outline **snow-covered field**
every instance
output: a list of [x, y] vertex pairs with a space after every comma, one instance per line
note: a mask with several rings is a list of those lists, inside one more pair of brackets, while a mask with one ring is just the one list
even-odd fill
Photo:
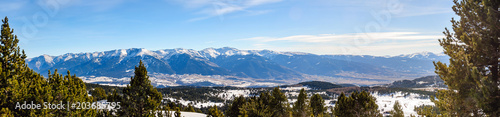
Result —
[[186, 105], [186, 107], [189, 103], [190, 104], [194, 107], [199, 108], [204, 107], [208, 107], [216, 105], [219, 107], [223, 106], [224, 104], [225, 103], [217, 102], [211, 102], [209, 101], [205, 102], [201, 102], [193, 101], [185, 100], [181, 99], [179, 100], [172, 98], [167, 98], [169, 97], [163, 99], [166, 100], [164, 99], [169, 100], [173, 102], [179, 101], [179, 103], [183, 104], [181, 105]]
[[380, 95], [377, 93], [372, 93], [373, 96], [377, 98], [376, 102], [379, 107], [379, 110], [382, 112], [390, 111], [393, 110], [394, 103], [398, 100], [403, 109], [405, 116], [410, 116], [410, 114], [414, 115], [418, 114], [414, 111], [415, 107], [415, 106], [426, 105], [434, 105], [434, 104], [431, 100], [427, 98], [422, 98], [421, 94], [409, 93], [409, 94], [405, 96], [405, 94], [400, 92], [396, 92], [398, 93], [394, 93], [391, 95]]

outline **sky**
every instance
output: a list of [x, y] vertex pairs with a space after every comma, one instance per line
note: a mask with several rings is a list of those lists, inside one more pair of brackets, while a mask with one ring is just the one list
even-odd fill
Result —
[[437, 40], [445, 37], [442, 33], [446, 27], [451, 29], [451, 17], [457, 17], [452, 10], [453, 2], [449, 0], [150, 0], [146, 1], [134, 0], [0, 0], [0, 16], [7, 16], [11, 27], [20, 40], [19, 45], [25, 51], [29, 58], [45, 54], [54, 56], [70, 53], [105, 51], [117, 49], [142, 48], [152, 50], [182, 48], [200, 50], [208, 48], [232, 47], [245, 50], [260, 50], [264, 49], [280, 51], [292, 51], [319, 54], [340, 54], [392, 56], [426, 51], [436, 53], [443, 52]]

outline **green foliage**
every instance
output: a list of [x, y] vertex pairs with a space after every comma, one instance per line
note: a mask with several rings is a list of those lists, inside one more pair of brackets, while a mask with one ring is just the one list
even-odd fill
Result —
[[308, 105], [307, 107], [308, 103], [307, 105], [308, 98], [307, 100], [307, 95], [304, 89], [303, 88], [301, 89], [296, 102], [294, 103], [292, 111], [293, 112], [293, 116], [296, 117], [305, 117], [309, 115], [310, 115]]
[[363, 91], [360, 93], [356, 91], [357, 92], [350, 93], [352, 94], [348, 97], [343, 93], [340, 95], [334, 109], [335, 113], [336, 116], [343, 117], [359, 116], [366, 117], [371, 116], [369, 117], [382, 116], [378, 110], [378, 106], [375, 102], [376, 99], [367, 92]]
[[270, 104], [269, 108], [271, 113], [272, 111], [272, 116], [275, 117], [283, 117], [288, 116], [289, 113], [287, 112], [289, 107], [288, 101], [286, 96], [285, 95], [285, 94], [280, 91], [279, 87], [275, 87], [272, 92], [272, 94], [270, 98]]
[[25, 103], [44, 104], [44, 102], [50, 103], [71, 102], [69, 103], [82, 102], [92, 102], [92, 97], [87, 96], [86, 87], [82, 80], [75, 76], [71, 76], [69, 72], [65, 77], [55, 72], [52, 74], [48, 73], [50, 78], [46, 79], [28, 67], [25, 62], [26, 56], [24, 52], [19, 48], [17, 44], [19, 41], [16, 35], [13, 34], [13, 29], [10, 29], [7, 16], [3, 21], [0, 38], [0, 92], [2, 92], [0, 104], [1, 112], [0, 110], [0, 115], [5, 116], [95, 116], [96, 112], [92, 109], [67, 109], [63, 110], [55, 109], [15, 109], [16, 103]]
[[180, 108], [178, 107], [176, 107], [176, 110], [174, 115], [176, 116], [174, 117], [181, 117], [181, 115]]
[[446, 37], [439, 40], [440, 44], [444, 48], [444, 53], [450, 56], [450, 64], [447, 65], [440, 62], [434, 63], [436, 72], [448, 87], [448, 90], [437, 92], [437, 100], [432, 100], [440, 110], [442, 115], [447, 116], [480, 116], [484, 115], [489, 116], [500, 116], [500, 89], [499, 85], [500, 75], [499, 69], [500, 57], [498, 53], [500, 52], [500, 12], [498, 11], [500, 4], [499, 0], [454, 0], [455, 5], [452, 7], [454, 11], [460, 18], [459, 20], [451, 19], [453, 31], [451, 32], [446, 28], [444, 32]]
[[444, 116], [440, 114], [439, 108], [435, 107], [437, 106], [424, 105], [420, 105], [422, 106], [415, 107], [414, 111], [416, 111], [418, 115], [420, 115], [428, 117], [439, 117]]
[[192, 105], [190, 104], [188, 104], [188, 107], [186, 109], [187, 112], [196, 112]]
[[209, 109], [209, 114], [208, 112], [207, 117], [224, 117], [224, 113], [223, 115], [222, 111], [221, 111], [216, 107], [218, 106], [214, 106]]
[[95, 101], [99, 100], [106, 99], [107, 96], [104, 90], [105, 89], [103, 89], [99, 87], [97, 88], [96, 88], [93, 90], [91, 90], [91, 94], [94, 100]]
[[135, 76], [131, 78], [130, 84], [125, 88], [123, 90], [123, 94], [124, 96], [122, 100], [123, 106], [123, 114], [126, 116], [147, 116], [156, 110], [159, 105], [161, 101], [162, 97], [161, 93], [156, 90], [151, 84], [146, 68], [141, 60], [138, 66], [135, 67]]
[[[89, 97], [86, 90], [86, 87], [83, 81], [79, 78], [75, 76], [71, 76], [69, 71], [67, 71], [67, 75], [65, 76], [60, 75], [62, 74], [57, 73], [57, 69], [56, 69], [53, 74], [49, 74], [48, 79], [50, 83], [50, 86], [53, 92], [52, 93], [52, 99], [49, 103], [55, 103], [68, 102], [72, 103], [91, 102], [93, 101], [92, 97]], [[93, 116], [95, 113], [96, 115], [95, 110], [89, 109], [80, 109], [72, 108], [71, 111], [56, 109], [52, 110], [53, 115], [56, 116]]]
[[399, 103], [399, 101], [396, 101], [393, 107], [393, 110], [390, 112], [393, 117], [404, 117], [404, 114], [402, 110], [402, 107]]
[[273, 111], [270, 111], [270, 105], [269, 101], [271, 97], [271, 95], [267, 91], [265, 92], [261, 92], [259, 96], [260, 97], [254, 97], [250, 98], [247, 104], [247, 105], [244, 106], [245, 109], [248, 109], [248, 116], [253, 117], [270, 117], [272, 113], [271, 112]]
[[232, 117], [238, 117], [238, 116], [240, 113], [241, 109], [240, 109], [246, 102], [245, 97], [244, 99], [243, 95], [239, 95], [241, 96], [236, 97], [232, 103], [233, 104], [229, 105], [229, 109], [226, 112], [227, 116]]
[[324, 103], [324, 101], [320, 95], [318, 94], [314, 94], [311, 98], [310, 102], [310, 106], [312, 110], [312, 114], [317, 117], [320, 115], [324, 115], [323, 114], [326, 110]]

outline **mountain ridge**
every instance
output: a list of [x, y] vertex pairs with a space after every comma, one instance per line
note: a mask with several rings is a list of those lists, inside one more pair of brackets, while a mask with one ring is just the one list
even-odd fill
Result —
[[[432, 61], [439, 60], [443, 61], [447, 60], [447, 56], [440, 55], [428, 52], [418, 53], [410, 55], [403, 55], [387, 57], [364, 55], [319, 55], [310, 53], [298, 52], [284, 52], [269, 50], [241, 50], [230, 47], [225, 47], [221, 48], [207, 48], [199, 50], [179, 48], [169, 49], [162, 49], [153, 51], [142, 48], [118, 49], [99, 52], [75, 53], [67, 53], [62, 55], [56, 56], [43, 55], [36, 57], [26, 59], [29, 67], [42, 74], [47, 74], [49, 70], [57, 69], [61, 71], [69, 70], [78, 76], [82, 76], [86, 77], [93, 76], [102, 76], [116, 78], [129, 77], [133, 75], [133, 70], [139, 60], [143, 60], [150, 74], [161, 74], [158, 76], [164, 76], [170, 74], [218, 75], [225, 78], [234, 77], [246, 79], [263, 80], [267, 82], [293, 82], [288, 80], [311, 80], [310, 75], [330, 78], [351, 78], [373, 80], [384, 82], [394, 81], [401, 78], [408, 78], [419, 77], [433, 74], [433, 68]], [[200, 82], [205, 80], [199, 78]], [[176, 81], [170, 81], [175, 84]]]

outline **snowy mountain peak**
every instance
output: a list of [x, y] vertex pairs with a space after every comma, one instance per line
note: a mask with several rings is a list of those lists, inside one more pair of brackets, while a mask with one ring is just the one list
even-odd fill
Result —
[[55, 63], [53, 61], [53, 57], [52, 57], [48, 55], [44, 54], [45, 55], [42, 55], [46, 63]]
[[156, 54], [146, 49], [142, 48], [141, 48], [139, 52], [138, 51], [137, 56], [149, 55], [153, 56]]
[[449, 57], [442, 53], [434, 53], [426, 51], [422, 51], [424, 52], [419, 52], [411, 54], [401, 55], [396, 57], [408, 58], [415, 59], [425, 59], [436, 60], [436, 58], [447, 58]]

